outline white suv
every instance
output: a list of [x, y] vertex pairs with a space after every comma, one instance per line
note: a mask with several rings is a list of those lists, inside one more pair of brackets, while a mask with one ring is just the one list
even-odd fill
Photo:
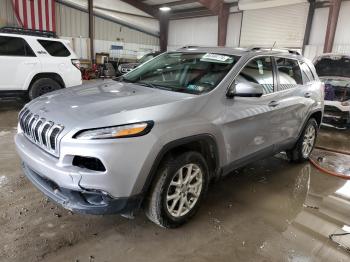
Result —
[[76, 55], [71, 48], [68, 41], [57, 38], [54, 33], [50, 32], [37, 31], [6, 27], [0, 29], [0, 94], [5, 95], [27, 94], [29, 99], [33, 99], [41, 95], [58, 89], [80, 85], [82, 82], [81, 73], [79, 69], [80, 65]]

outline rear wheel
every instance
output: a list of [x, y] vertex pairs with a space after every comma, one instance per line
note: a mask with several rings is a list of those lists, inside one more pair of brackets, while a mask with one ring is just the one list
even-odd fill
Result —
[[299, 139], [294, 148], [286, 152], [289, 158], [292, 162], [302, 162], [308, 160], [311, 153], [314, 147], [316, 140], [317, 136], [318, 126], [316, 120], [312, 117], [307, 123]]
[[59, 83], [52, 79], [48, 78], [41, 78], [37, 80], [31, 85], [28, 95], [30, 100], [34, 99], [40, 96], [53, 91], [61, 89], [61, 85]]
[[207, 190], [209, 177], [209, 171], [205, 160], [202, 155], [196, 152], [186, 152], [170, 160], [163, 162], [159, 170], [150, 193], [145, 207], [145, 211], [148, 218], [155, 223], [163, 227], [172, 228], [177, 227], [187, 222], [196, 213]]

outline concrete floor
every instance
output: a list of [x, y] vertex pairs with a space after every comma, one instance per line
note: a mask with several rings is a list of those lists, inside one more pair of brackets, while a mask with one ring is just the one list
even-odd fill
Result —
[[[18, 110], [22, 107], [23, 103], [0, 101], [0, 261], [169, 261], [350, 261], [350, 253], [330, 240], [328, 235], [342, 231], [343, 225], [350, 225], [350, 182], [320, 173], [308, 163], [296, 165], [288, 163], [283, 157], [272, 157], [247, 166], [213, 185], [197, 216], [188, 224], [176, 230], [168, 230], [160, 228], [148, 221], [141, 211], [133, 221], [117, 216], [93, 216], [73, 214], [50, 202], [27, 181], [21, 170], [20, 161], [15, 152], [13, 141], [17, 119]], [[322, 130], [318, 143], [324, 146], [346, 150], [350, 148], [350, 132], [327, 130]], [[350, 235], [334, 238], [344, 246], [350, 247]], [[338, 195], [343, 191], [343, 196]]]

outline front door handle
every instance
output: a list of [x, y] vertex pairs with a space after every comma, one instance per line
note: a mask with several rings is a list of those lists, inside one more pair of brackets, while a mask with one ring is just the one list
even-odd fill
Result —
[[311, 97], [311, 93], [308, 92], [304, 94], [305, 99], [306, 98], [310, 98]]
[[272, 101], [267, 105], [270, 107], [275, 107], [279, 105], [280, 104], [276, 101]]

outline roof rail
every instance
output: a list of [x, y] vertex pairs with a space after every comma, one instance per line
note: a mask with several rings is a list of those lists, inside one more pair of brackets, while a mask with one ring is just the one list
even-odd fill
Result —
[[186, 45], [188, 46], [184, 46], [179, 49], [187, 49], [194, 48], [198, 48], [201, 46], [190, 45]]
[[0, 33], [16, 34], [25, 35], [35, 36], [51, 38], [58, 38], [55, 32], [50, 31], [46, 31], [33, 29], [29, 29], [14, 27], [4, 27], [0, 28]]
[[296, 55], [301, 55], [300, 52], [297, 51], [292, 49], [284, 48], [276, 48], [260, 47], [253, 47], [249, 50], [254, 51], [268, 51], [283, 52]]

